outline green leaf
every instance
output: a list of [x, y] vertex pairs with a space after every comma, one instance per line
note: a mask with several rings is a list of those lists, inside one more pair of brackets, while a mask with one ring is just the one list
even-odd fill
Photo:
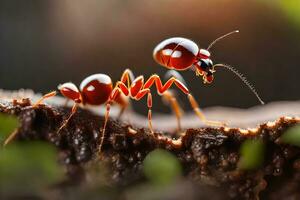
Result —
[[298, 0], [280, 0], [279, 3], [280, 6], [283, 11], [288, 18], [299, 27], [300, 27], [300, 1]]
[[17, 117], [15, 116], [3, 114], [0, 113], [0, 146], [9, 135], [11, 133], [19, 126], [19, 122]]
[[284, 15], [291, 24], [297, 28], [300, 28], [300, 1], [298, 0], [257, 0], [258, 3], [265, 3], [270, 6], [275, 8], [277, 9], [273, 11], [275, 12], [279, 11], [279, 15]]
[[176, 179], [181, 176], [182, 170], [181, 165], [179, 161], [174, 155], [169, 152], [165, 150], [159, 149], [158, 149], [149, 153], [146, 157], [143, 163], [143, 170], [146, 177], [153, 183], [159, 185], [164, 185], [168, 184], [172, 182]]
[[264, 158], [264, 145], [262, 141], [260, 140], [253, 139], [251, 140], [249, 139], [244, 142], [241, 147], [240, 152], [241, 156], [238, 165], [239, 168], [245, 170], [250, 170], [255, 169], [261, 166], [263, 162]]
[[300, 125], [296, 125], [296, 126], [290, 128], [282, 135], [280, 139], [281, 139], [282, 142], [293, 145], [300, 147]]
[[63, 179], [63, 172], [62, 168], [58, 165], [57, 160], [57, 154], [55, 148], [49, 144], [40, 142], [32, 142], [28, 143], [21, 143], [11, 144], [2, 151], [0, 151], [0, 193], [9, 194], [13, 194], [17, 191], [19, 195], [26, 194], [34, 194], [38, 192], [42, 189], [44, 189], [48, 186], [58, 182]]

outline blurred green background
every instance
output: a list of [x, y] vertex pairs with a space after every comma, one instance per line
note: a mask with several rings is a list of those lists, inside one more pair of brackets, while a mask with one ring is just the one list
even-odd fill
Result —
[[[266, 102], [282, 100], [298, 100], [300, 96], [299, 90], [300, 54], [300, 0], [294, 0], [190, 0], [88, 0], [84, 1], [78, 0], [21, 1], [13, 0], [0, 0], [0, 88], [8, 89], [31, 88], [39, 92], [46, 92], [55, 88], [61, 82], [72, 81], [77, 84], [88, 75], [95, 73], [105, 73], [111, 76], [113, 80], [118, 80], [123, 70], [128, 67], [132, 69], [136, 75], [142, 74], [148, 76], [155, 72], [162, 76], [167, 70], [155, 63], [152, 57], [152, 50], [160, 41], [168, 37], [179, 36], [190, 38], [204, 48], [217, 37], [232, 30], [239, 29], [241, 33], [230, 37], [216, 44], [212, 50], [214, 63], [224, 63], [233, 65], [253, 83], [262, 97]], [[218, 105], [241, 107], [249, 107], [259, 104], [252, 93], [232, 74], [224, 70], [219, 70], [215, 75], [215, 82], [211, 85], [205, 85], [193, 72], [189, 71], [182, 73], [190, 88], [202, 107]], [[142, 112], [146, 110], [145, 99], [141, 102], [134, 103], [134, 108]], [[154, 111], [167, 111], [167, 108], [162, 109], [160, 100], [156, 97], [154, 104]], [[184, 98], [182, 102], [188, 102]]]

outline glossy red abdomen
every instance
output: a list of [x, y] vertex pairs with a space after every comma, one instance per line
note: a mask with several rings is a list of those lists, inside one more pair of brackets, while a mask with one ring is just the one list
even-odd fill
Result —
[[112, 83], [110, 77], [104, 74], [95, 74], [90, 76], [83, 80], [80, 86], [80, 89], [83, 101], [85, 103], [93, 105], [99, 105], [105, 103], [108, 99], [111, 93], [113, 88]]
[[174, 37], [174, 38], [167, 39], [163, 41], [157, 45], [153, 52], [153, 56], [156, 62], [163, 66], [168, 68], [170, 69], [181, 70], [185, 70], [191, 66], [196, 62], [196, 60], [199, 50], [197, 44], [190, 40], [185, 38], [178, 37]]

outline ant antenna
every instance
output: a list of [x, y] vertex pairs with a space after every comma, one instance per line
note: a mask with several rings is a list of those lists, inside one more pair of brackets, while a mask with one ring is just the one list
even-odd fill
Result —
[[233, 31], [221, 36], [213, 41], [214, 42], [211, 42], [207, 49], [208, 50], [217, 42], [222, 39], [226, 37], [235, 33], [239, 33], [239, 30], [234, 30], [236, 31]]
[[240, 78], [255, 95], [259, 101], [262, 105], [265, 104], [263, 100], [260, 97], [252, 84], [247, 80], [245, 76], [238, 71], [238, 70], [231, 66], [223, 64], [217, 64], [212, 67], [224, 67], [232, 72]]

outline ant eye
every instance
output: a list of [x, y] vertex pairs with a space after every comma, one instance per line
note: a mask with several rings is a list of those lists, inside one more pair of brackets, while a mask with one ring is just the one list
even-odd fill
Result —
[[212, 67], [213, 64], [211, 60], [209, 59], [201, 59], [198, 63], [199, 66], [201, 67], [202, 71], [208, 72]]
[[80, 93], [78, 89], [75, 84], [74, 84], [70, 82], [57, 86], [60, 91], [62, 95], [79, 103], [80, 103], [81, 99], [80, 101]]

